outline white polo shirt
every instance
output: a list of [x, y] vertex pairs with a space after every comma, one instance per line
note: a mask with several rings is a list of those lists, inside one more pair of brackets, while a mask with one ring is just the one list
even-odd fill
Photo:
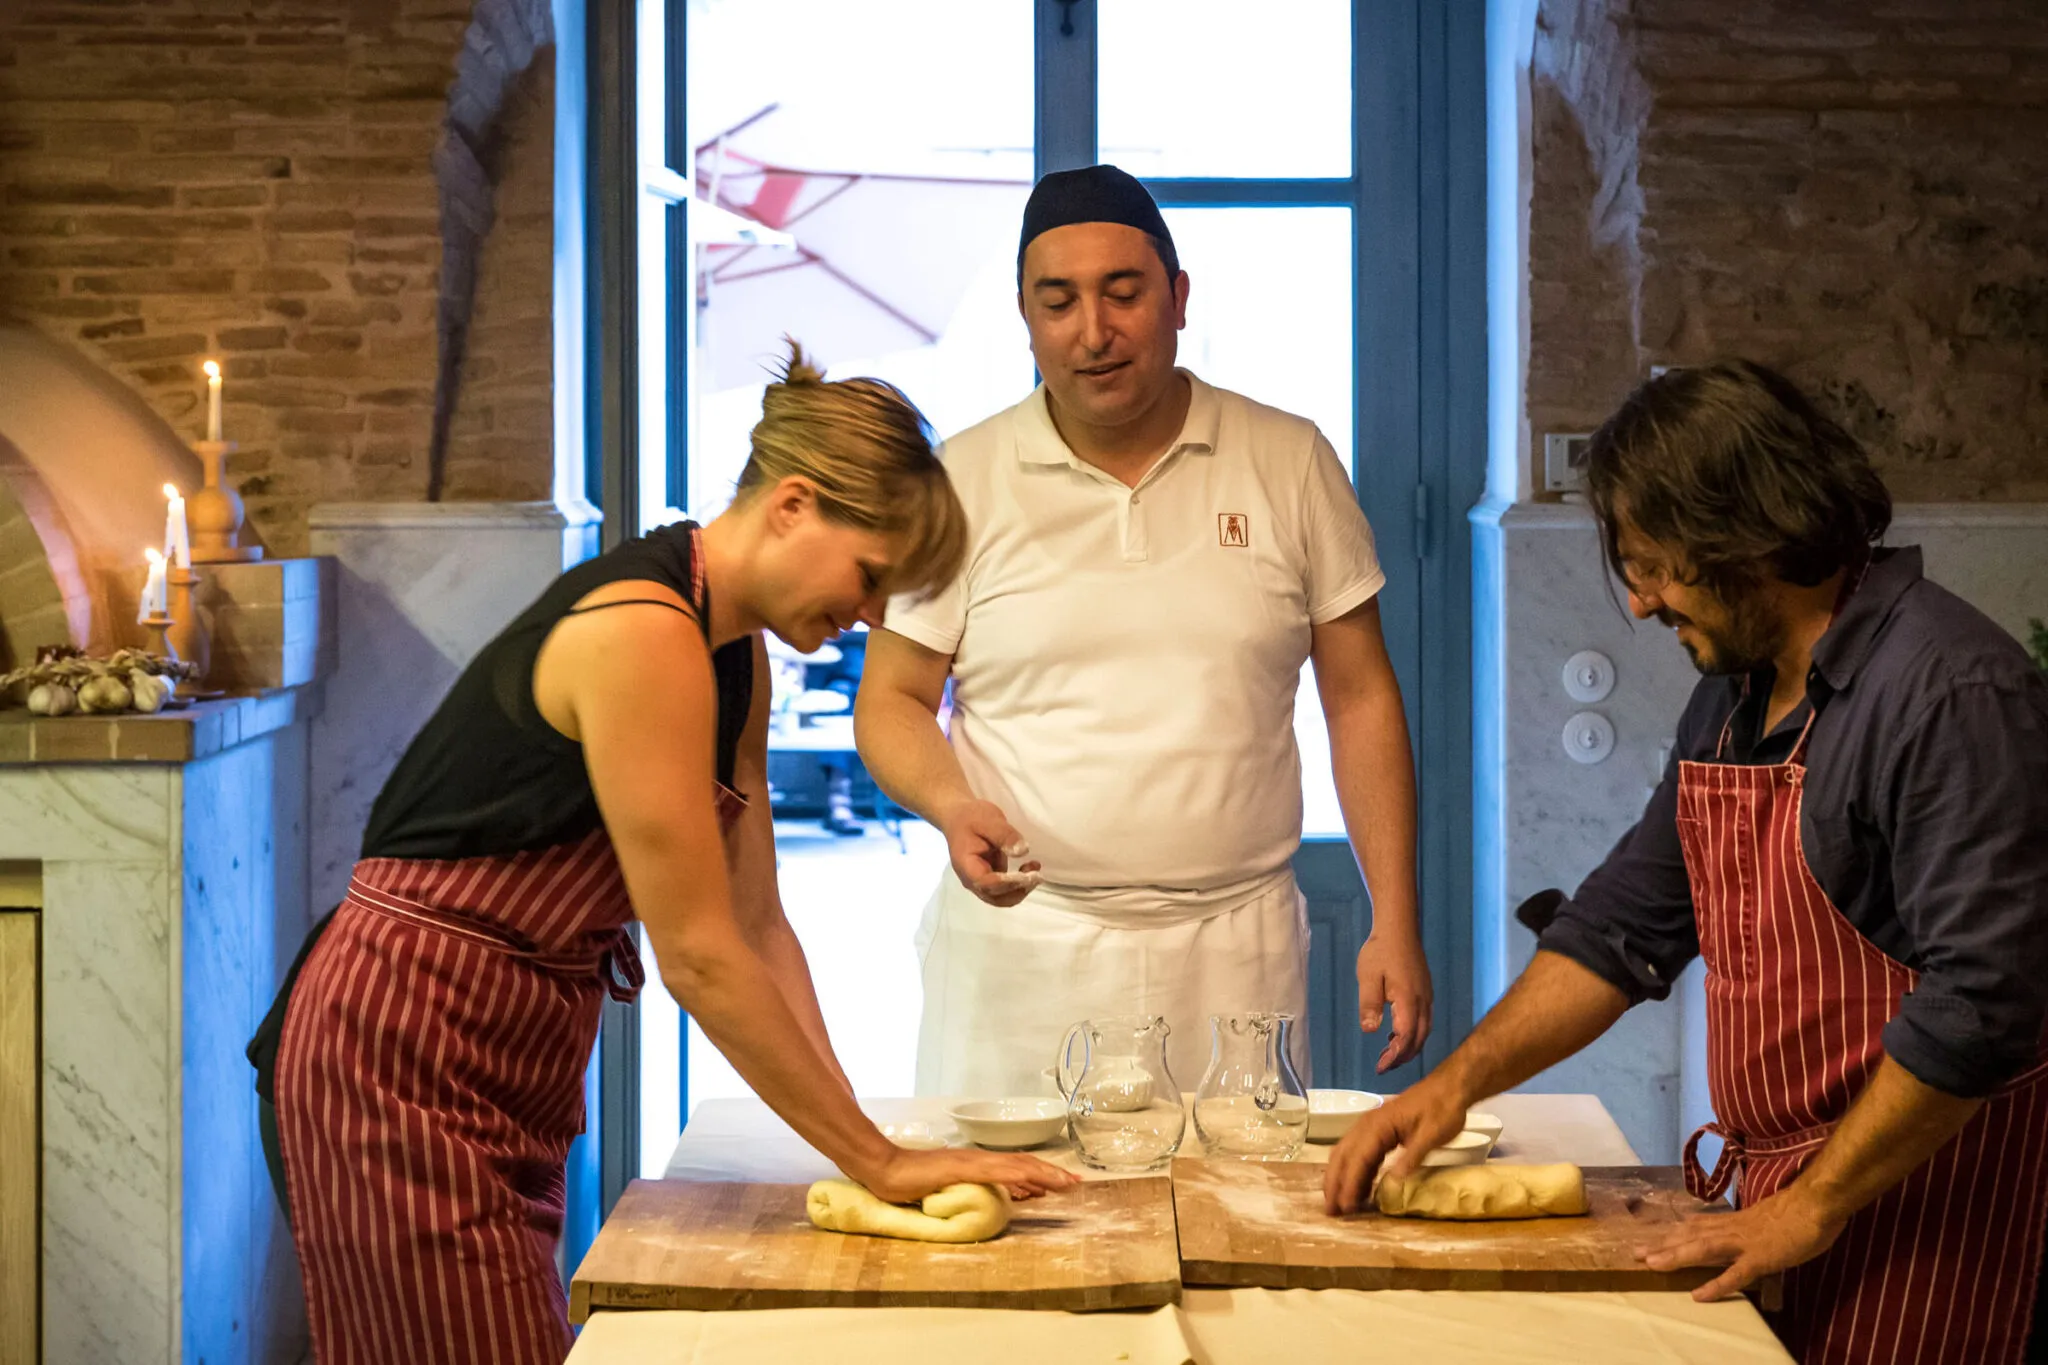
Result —
[[1229, 908], [1284, 870], [1301, 840], [1301, 771], [1291, 718], [1313, 624], [1335, 619], [1369, 599], [1384, 585], [1370, 529], [1335, 450], [1310, 421], [1210, 386], [1184, 371], [1193, 394], [1181, 436], [1133, 489], [1073, 456], [1050, 419], [1044, 389], [947, 442], [942, 457], [973, 528], [970, 554], [961, 578], [926, 602], [891, 601], [886, 627], [955, 659], [951, 740], [973, 791], [1000, 806], [1027, 839], [1053, 890], [1107, 906], [1171, 899]]

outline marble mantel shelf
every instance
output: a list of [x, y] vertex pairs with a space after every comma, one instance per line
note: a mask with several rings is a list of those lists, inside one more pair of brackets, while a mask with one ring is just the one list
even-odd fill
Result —
[[0, 765], [152, 763], [184, 763], [204, 758], [288, 726], [305, 715], [300, 688], [286, 688], [252, 695], [228, 697], [158, 714], [73, 715], [54, 718], [33, 715], [22, 709], [0, 710]]

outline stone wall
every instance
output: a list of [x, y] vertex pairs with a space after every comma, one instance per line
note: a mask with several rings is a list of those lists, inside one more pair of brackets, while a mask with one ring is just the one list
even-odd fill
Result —
[[[471, 7], [466, 0], [105, 0], [90, 7], [11, 0], [0, 14], [0, 311], [74, 341], [124, 380], [187, 440], [204, 435], [203, 357], [224, 359], [225, 435], [240, 444], [229, 473], [246, 498], [251, 524], [274, 553], [304, 553], [307, 509], [314, 502], [422, 497], [434, 378], [438, 205], [430, 158]], [[547, 49], [517, 90], [506, 127], [499, 221], [485, 248], [464, 389], [451, 443], [450, 498], [529, 500], [551, 493], [552, 49]]]
[[1896, 497], [1914, 501], [2048, 500], [2048, 7], [2035, 0], [1542, 0], [1531, 74], [1530, 329], [1526, 404], [1538, 460], [1544, 431], [1590, 430], [1650, 367], [1740, 353], [1781, 368], [1824, 397], [1871, 449]]

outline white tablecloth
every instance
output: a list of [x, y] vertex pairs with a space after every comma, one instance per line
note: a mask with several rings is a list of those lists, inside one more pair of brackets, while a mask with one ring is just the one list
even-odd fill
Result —
[[[1443, 1362], [1667, 1363], [1671, 1365], [1783, 1365], [1789, 1358], [1747, 1301], [1699, 1305], [1683, 1294], [1527, 1294], [1188, 1289], [1180, 1306], [1150, 1311], [1088, 1314], [968, 1309], [808, 1309], [737, 1312], [603, 1312], [592, 1315], [570, 1357], [571, 1365], [733, 1365], [804, 1360], [900, 1365], [907, 1360], [964, 1360], [976, 1365], [1035, 1365], [1052, 1360], [1080, 1365], [1223, 1365], [1368, 1359]], [[836, 1170], [756, 1100], [720, 1100], [700, 1105], [666, 1169], [668, 1178], [798, 1183], [831, 1176]], [[1484, 1105], [1507, 1125], [1495, 1155], [1520, 1162], [1572, 1161], [1588, 1166], [1640, 1164], [1636, 1154], [1595, 1096], [1503, 1095]], [[879, 1122], [927, 1121], [939, 1137], [950, 1133], [943, 1100], [865, 1100], [862, 1107]], [[1050, 1149], [1039, 1153], [1068, 1169], [1080, 1169], [1070, 1150]], [[1330, 1149], [1311, 1143], [1302, 1159], [1326, 1162]]]

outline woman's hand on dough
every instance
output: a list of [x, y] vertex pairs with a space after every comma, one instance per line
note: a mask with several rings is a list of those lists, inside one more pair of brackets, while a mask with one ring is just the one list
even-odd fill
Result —
[[1839, 1236], [1847, 1220], [1823, 1208], [1819, 1201], [1806, 1197], [1796, 1184], [1743, 1210], [1694, 1216], [1657, 1246], [1638, 1249], [1638, 1255], [1652, 1270], [1665, 1271], [1694, 1266], [1728, 1266], [1723, 1274], [1692, 1292], [1695, 1301], [1708, 1302], [1735, 1296], [1757, 1281], [1810, 1261], [1827, 1250]]
[[1326, 1211], [1334, 1215], [1354, 1213], [1366, 1205], [1376, 1178], [1401, 1179], [1418, 1168], [1422, 1156], [1456, 1136], [1463, 1129], [1467, 1107], [1463, 1097], [1431, 1077], [1358, 1118], [1336, 1147], [1326, 1168], [1324, 1183]]
[[925, 1151], [897, 1149], [874, 1172], [848, 1173], [878, 1197], [892, 1203], [910, 1204], [937, 1190], [958, 1183], [982, 1183], [1006, 1189], [1014, 1199], [1026, 1199], [1078, 1184], [1080, 1177], [1027, 1154], [995, 1153], [964, 1149]]

